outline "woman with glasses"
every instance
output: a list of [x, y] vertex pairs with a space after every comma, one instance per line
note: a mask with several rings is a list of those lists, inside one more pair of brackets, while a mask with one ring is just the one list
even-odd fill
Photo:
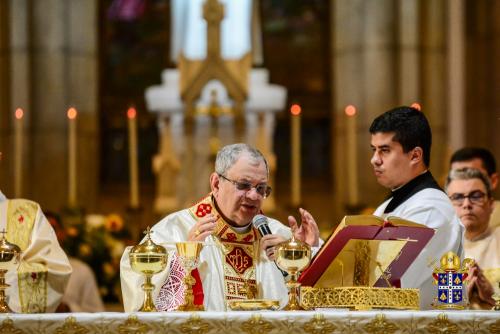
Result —
[[471, 258], [475, 260], [475, 264], [471, 269], [469, 282], [467, 288], [472, 308], [490, 309], [494, 304], [492, 297], [495, 288], [499, 292], [498, 286], [500, 281], [500, 227], [490, 227], [489, 222], [494, 206], [494, 200], [491, 193], [491, 186], [487, 177], [479, 169], [466, 168], [450, 171], [445, 187], [448, 195], [462, 223], [465, 227], [464, 242], [464, 254], [466, 258]]

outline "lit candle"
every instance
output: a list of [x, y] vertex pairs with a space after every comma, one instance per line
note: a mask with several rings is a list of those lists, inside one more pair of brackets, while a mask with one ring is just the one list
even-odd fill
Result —
[[14, 194], [16, 198], [20, 198], [22, 195], [22, 186], [23, 164], [22, 158], [23, 156], [23, 117], [24, 113], [21, 108], [17, 108], [15, 111], [14, 137]]
[[299, 206], [301, 203], [301, 135], [301, 108], [299, 104], [293, 104], [290, 109], [291, 115], [291, 206]]
[[347, 169], [348, 199], [348, 205], [354, 206], [359, 204], [359, 197], [357, 165], [358, 164], [357, 157], [357, 139], [356, 134], [357, 128], [356, 109], [354, 105], [349, 105], [345, 107], [346, 121], [346, 139], [347, 161]]
[[77, 110], [72, 107], [67, 110], [68, 124], [68, 206], [71, 208], [75, 208], [77, 205], [77, 180], [76, 166], [77, 137]]
[[139, 208], [139, 189], [138, 166], [137, 141], [137, 129], [136, 112], [136, 108], [130, 107], [127, 112], [128, 122], [128, 129], [129, 151], [129, 167], [130, 189], [130, 208]]

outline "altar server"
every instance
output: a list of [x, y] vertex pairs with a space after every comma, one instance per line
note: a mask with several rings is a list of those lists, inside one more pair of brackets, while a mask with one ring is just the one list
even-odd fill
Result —
[[[283, 307], [287, 301], [287, 291], [283, 274], [272, 260], [275, 256], [273, 252], [275, 245], [292, 237], [292, 231], [297, 238], [313, 246], [319, 246], [319, 230], [313, 218], [306, 210], [300, 210], [302, 222], [299, 228], [294, 217], [289, 217], [290, 228], [273, 219], [268, 218], [268, 225], [272, 233], [262, 237], [252, 224], [252, 220], [260, 211], [262, 203], [272, 190], [267, 184], [269, 173], [267, 161], [259, 151], [245, 144], [234, 144], [223, 147], [217, 154], [214, 173], [210, 176], [211, 193], [190, 208], [170, 214], [153, 227], [151, 236], [154, 242], [170, 247], [166, 242], [191, 241], [205, 241], [206, 244], [201, 252], [197, 278], [197, 283], [194, 288], [195, 304], [203, 302], [206, 310], [215, 311], [223, 311], [227, 309], [227, 302], [231, 300], [260, 298], [278, 300]], [[157, 308], [161, 310], [172, 310], [183, 302], [182, 297], [183, 287], [181, 283], [184, 273], [175, 254], [170, 251], [168, 269], [152, 277], [155, 285], [154, 297]], [[121, 265], [121, 280], [125, 311], [134, 311], [139, 309], [143, 302], [143, 294], [140, 288], [144, 278], [131, 270], [129, 260], [129, 248], [122, 256]]]
[[444, 253], [451, 251], [463, 256], [462, 240], [464, 228], [458, 219], [450, 200], [434, 179], [429, 170], [432, 136], [430, 127], [424, 114], [418, 110], [410, 107], [399, 107], [386, 112], [375, 119], [371, 125], [369, 130], [371, 134], [371, 146], [373, 153], [371, 160], [375, 176], [379, 184], [391, 190], [390, 198], [382, 203], [376, 210], [374, 214], [382, 217], [389, 216], [395, 216], [412, 221], [426, 226], [435, 229], [435, 234], [401, 278], [401, 288], [420, 288], [420, 309], [429, 309], [433, 300], [437, 295], [437, 290], [433, 282], [432, 272], [436, 261], [439, 267], [439, 260]]

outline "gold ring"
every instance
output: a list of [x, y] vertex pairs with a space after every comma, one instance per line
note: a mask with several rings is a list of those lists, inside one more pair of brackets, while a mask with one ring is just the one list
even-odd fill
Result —
[[195, 235], [196, 237], [200, 235], [201, 234], [199, 230], [197, 229], [196, 228]]

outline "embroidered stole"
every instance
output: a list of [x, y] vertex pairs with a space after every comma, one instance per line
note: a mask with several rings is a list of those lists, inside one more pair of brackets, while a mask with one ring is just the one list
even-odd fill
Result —
[[[225, 297], [226, 301], [238, 299], [246, 299], [252, 294], [256, 298], [257, 291], [255, 266], [258, 252], [258, 232], [252, 227], [249, 232], [240, 234], [231, 229], [230, 225], [225, 222], [219, 213], [219, 218], [216, 224], [216, 228], [213, 235], [216, 239], [223, 253], [223, 264]], [[191, 214], [198, 219], [212, 212], [217, 213], [210, 194], [190, 209]]]
[[[47, 269], [46, 265], [39, 263], [34, 263], [30, 264], [22, 261], [18, 268], [18, 285], [21, 308], [23, 313], [44, 313], [47, 305]], [[32, 232], [39, 207], [37, 203], [31, 201], [20, 199], [8, 200], [7, 219], [7, 240], [19, 246], [22, 252], [26, 250], [30, 244]]]

